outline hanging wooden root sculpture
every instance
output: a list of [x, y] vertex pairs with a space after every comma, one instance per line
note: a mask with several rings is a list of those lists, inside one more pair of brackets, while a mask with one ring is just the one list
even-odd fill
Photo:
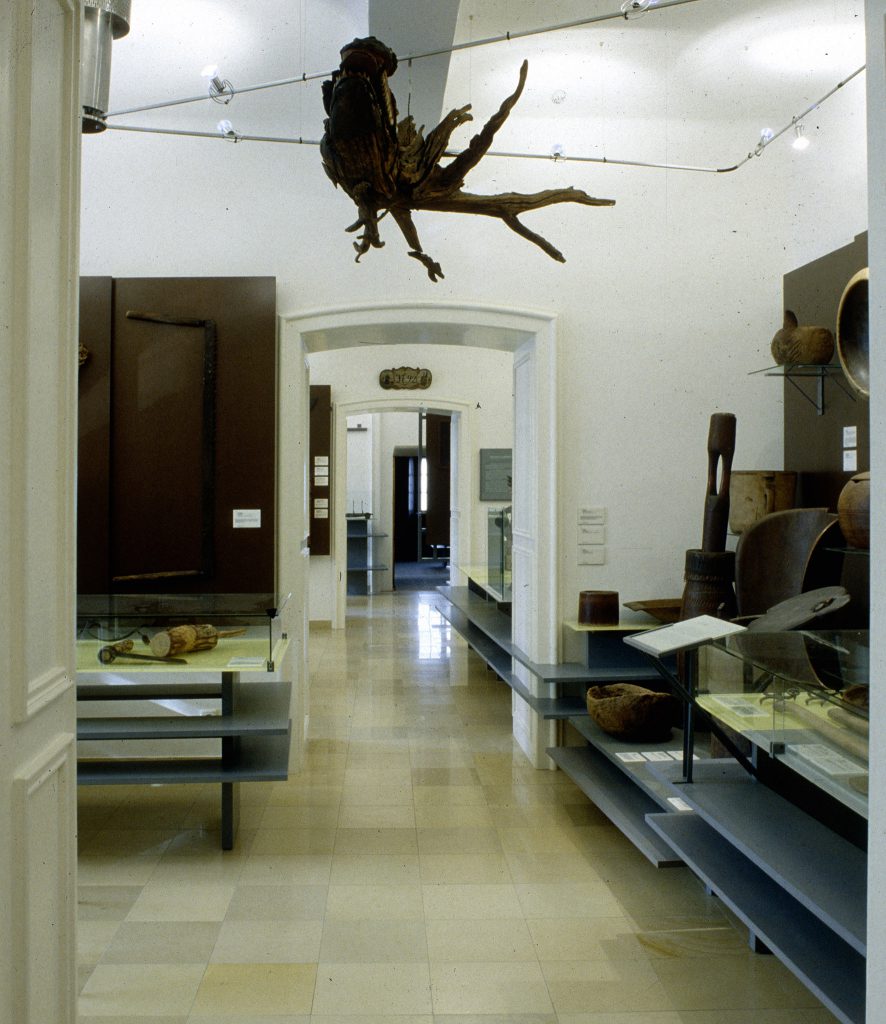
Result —
[[556, 261], [566, 262], [561, 252], [547, 240], [525, 226], [518, 218], [520, 214], [555, 204], [568, 202], [591, 206], [613, 206], [614, 200], [595, 198], [576, 188], [553, 189], [530, 194], [512, 192], [492, 196], [476, 195], [462, 191], [466, 174], [480, 162], [523, 91], [529, 65], [523, 61], [517, 87], [461, 154], [441, 166], [453, 130], [472, 119], [469, 105], [450, 111], [426, 137], [410, 115], [398, 123], [396, 102], [387, 81], [397, 68], [397, 57], [390, 48], [373, 37], [357, 39], [342, 49], [340, 68], [323, 85], [324, 105], [327, 115], [320, 147], [324, 168], [336, 187], [340, 185], [356, 204], [360, 218], [346, 230], [361, 233], [354, 245], [358, 259], [372, 248], [380, 248], [379, 220], [390, 212], [411, 248], [408, 255], [423, 263], [432, 282], [444, 276], [440, 265], [423, 251], [411, 214], [415, 210], [481, 214], [501, 219], [510, 229], [537, 245]]

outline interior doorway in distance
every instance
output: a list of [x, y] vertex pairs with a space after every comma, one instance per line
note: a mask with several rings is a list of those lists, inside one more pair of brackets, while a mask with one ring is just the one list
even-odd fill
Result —
[[420, 413], [418, 417], [418, 444], [413, 448], [397, 447], [394, 452], [393, 484], [393, 588], [403, 590], [426, 590], [447, 582], [450, 545], [450, 442], [451, 417], [447, 415]]

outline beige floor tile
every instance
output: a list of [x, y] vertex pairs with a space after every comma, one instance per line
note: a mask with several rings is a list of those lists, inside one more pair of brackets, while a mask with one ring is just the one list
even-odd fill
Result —
[[536, 961], [537, 957], [527, 924], [522, 918], [488, 920], [427, 920], [428, 957], [431, 961], [470, 962], [485, 962]]
[[427, 964], [411, 963], [377, 964], [333, 964], [321, 963], [318, 968], [316, 989], [312, 1011], [314, 1015], [333, 1014], [427, 1014], [431, 1012], [430, 980]]
[[450, 806], [443, 804], [417, 804], [415, 810], [415, 824], [421, 828], [491, 828], [493, 823], [489, 808], [484, 805], [458, 805]]
[[479, 788], [481, 784], [476, 769], [470, 767], [450, 766], [432, 766], [420, 765], [412, 768], [412, 781], [414, 788], [462, 787]]
[[311, 1024], [435, 1024], [435, 1018], [430, 1014], [399, 1014], [395, 1015], [379, 1014], [311, 1014]]
[[602, 880], [600, 875], [592, 860], [579, 852], [542, 854], [505, 851], [504, 855], [514, 881], [520, 883], [549, 882], [553, 879], [562, 882], [598, 882]]
[[242, 964], [209, 964], [197, 991], [191, 1016], [197, 1020], [206, 1016], [234, 1015], [264, 1017], [277, 1015], [310, 1013], [317, 971], [316, 964]]
[[512, 885], [466, 884], [422, 885], [426, 920], [456, 920], [469, 921], [483, 919], [522, 918], [522, 913], [515, 889]]
[[365, 807], [354, 805], [346, 805], [340, 809], [337, 825], [341, 829], [364, 829], [369, 828], [392, 829], [414, 829], [416, 824], [415, 810], [412, 805], [376, 805]]
[[[487, 1014], [434, 1014], [434, 1024], [559, 1024], [556, 1015], [547, 1013], [535, 1014], [510, 1013], [504, 1014]], [[635, 1021], [630, 1024], [642, 1024]]]
[[649, 959], [650, 953], [640, 940], [631, 923], [622, 917], [568, 917], [531, 919], [527, 921], [539, 961], [577, 960], [581, 961]]
[[277, 827], [263, 829], [255, 838], [250, 853], [250, 857], [272, 855], [308, 855], [333, 853], [336, 831], [334, 825], [324, 828], [287, 828]]
[[333, 885], [416, 885], [420, 883], [419, 856], [413, 853], [398, 855], [378, 855], [336, 854], [332, 859], [330, 880]]
[[326, 885], [329, 881], [333, 858], [331, 854], [305, 854], [292, 856], [276, 855], [251, 855], [244, 866], [239, 878], [239, 885], [249, 885], [253, 884]]
[[656, 974], [650, 961], [637, 959], [621, 961], [574, 961], [542, 962], [542, 968], [557, 1015], [593, 1012], [659, 1012], [678, 1009], [670, 998], [669, 993]]
[[378, 785], [359, 783], [344, 786], [342, 792], [342, 804], [355, 806], [386, 805], [413, 805], [413, 792], [411, 782], [396, 786]]
[[665, 1011], [658, 1013], [651, 1011], [641, 1012], [588, 1013], [570, 1014], [558, 1014], [558, 1024], [684, 1024], [684, 1017], [678, 1012]]
[[419, 858], [422, 884], [451, 884], [470, 883], [507, 884], [511, 882], [511, 874], [506, 860], [502, 854], [421, 854]]
[[106, 1018], [126, 1014], [136, 1016], [165, 1016], [185, 1015], [190, 1011], [205, 969], [205, 965], [111, 965], [99, 964], [91, 974], [80, 995], [79, 1009], [82, 1015]]
[[127, 916], [128, 921], [220, 921], [224, 918], [235, 888], [234, 884], [181, 884], [160, 883], [146, 885]]
[[428, 949], [424, 925], [421, 921], [399, 920], [330, 920], [325, 923], [319, 957], [325, 963], [383, 963], [428, 962]]
[[515, 887], [525, 918], [574, 917], [587, 918], [620, 916], [621, 908], [618, 900], [613, 897], [604, 882], [593, 882], [531, 883], [517, 883]]
[[312, 774], [322, 775], [323, 779], [336, 779], [336, 783], [316, 782], [299, 782], [297, 777], [285, 785], [273, 791], [270, 797], [268, 806], [295, 807], [316, 807], [327, 808], [338, 805], [341, 799], [344, 776], [344, 767], [340, 770], [325, 769]]
[[745, 957], [748, 952], [748, 937], [746, 931], [737, 929], [729, 923], [700, 922], [696, 924], [689, 921], [672, 926], [637, 931], [637, 939], [650, 957], [657, 958], [722, 956], [727, 955]]
[[125, 918], [141, 891], [141, 886], [82, 885], [78, 885], [78, 920], [112, 920], [121, 921]]
[[468, 1014], [549, 1013], [553, 1010], [546, 985], [538, 963], [431, 963], [431, 976], [434, 1014]]
[[97, 964], [102, 958], [120, 926], [120, 921], [109, 919], [92, 919], [90, 920], [79, 920], [77, 926], [77, 959], [80, 964]]
[[98, 1017], [78, 1015], [77, 1024], [188, 1024], [188, 1018], [184, 1016], [132, 1016], [128, 1014]]
[[330, 885], [326, 915], [326, 921], [361, 920], [381, 920], [422, 921], [424, 914], [421, 886], [395, 885]]
[[294, 920], [290, 921], [270, 920], [233, 920], [222, 923], [214, 949], [206, 959], [213, 963], [317, 963], [323, 924], [320, 920]]
[[498, 854], [502, 852], [498, 830], [491, 827], [477, 827], [451, 828], [418, 828], [417, 833], [420, 854]]
[[119, 964], [207, 964], [219, 932], [220, 925], [216, 922], [191, 922], [185, 921], [165, 922], [143, 921], [125, 921], [120, 926], [102, 959], [102, 963]]
[[317, 830], [334, 829], [338, 823], [339, 807], [337, 801], [327, 806], [282, 804], [276, 803], [268, 805], [261, 818], [259, 826], [262, 829], [298, 829]]
[[[408, 764], [398, 768], [362, 767], [353, 767], [349, 764], [345, 773], [345, 789], [364, 786], [383, 788], [396, 788], [406, 786], [411, 787], [413, 783], [411, 769]], [[405, 750], [400, 753], [405, 755]]]
[[796, 1009], [707, 1010], [697, 1011], [681, 1011], [679, 1015], [680, 1024], [837, 1024], [837, 1018], [824, 1008], [807, 1008]]
[[329, 886], [294, 885], [242, 885], [235, 889], [228, 907], [225, 921], [280, 921], [323, 920]]
[[389, 855], [418, 854], [418, 848], [415, 828], [385, 828], [378, 827], [374, 828], [356, 828], [339, 830], [336, 835], [334, 853], [366, 856], [373, 855]]
[[450, 807], [461, 806], [486, 807], [487, 803], [485, 790], [480, 785], [447, 785], [414, 785], [414, 798], [416, 807], [423, 806], [445, 806]]
[[578, 852], [570, 829], [554, 827], [544, 827], [540, 828], [498, 828], [502, 848], [507, 852], [552, 854], [550, 853], [571, 853]]
[[688, 1010], [777, 1009], [815, 1007], [821, 1004], [777, 959], [748, 952], [745, 956], [715, 956], [667, 959], [654, 959], [651, 963], [675, 1009]]

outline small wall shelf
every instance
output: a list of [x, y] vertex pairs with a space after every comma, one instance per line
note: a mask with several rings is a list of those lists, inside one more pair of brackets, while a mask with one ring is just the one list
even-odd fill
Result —
[[[825, 409], [825, 380], [830, 380], [854, 402], [856, 396], [845, 386], [842, 368], [839, 364], [790, 364], [781, 366], [773, 366], [750, 372], [749, 375], [763, 374], [765, 376], [782, 378], [792, 385], [802, 396], [807, 401], [814, 406], [818, 415], [823, 416]], [[813, 397], [797, 383], [797, 379], [811, 379], [815, 381], [815, 396]]]

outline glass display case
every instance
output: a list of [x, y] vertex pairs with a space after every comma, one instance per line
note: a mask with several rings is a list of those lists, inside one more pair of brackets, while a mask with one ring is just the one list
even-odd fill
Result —
[[77, 602], [77, 672], [100, 670], [112, 664], [120, 671], [202, 671], [273, 672], [286, 639], [280, 616], [290, 596], [278, 597], [272, 594], [144, 595], [80, 595]]
[[511, 602], [512, 530], [512, 506], [487, 509], [487, 536], [488, 588], [501, 602]]
[[702, 651], [697, 702], [716, 720], [742, 736], [862, 816], [867, 817], [868, 751], [869, 637], [868, 631], [833, 631], [741, 632], [716, 641]]

